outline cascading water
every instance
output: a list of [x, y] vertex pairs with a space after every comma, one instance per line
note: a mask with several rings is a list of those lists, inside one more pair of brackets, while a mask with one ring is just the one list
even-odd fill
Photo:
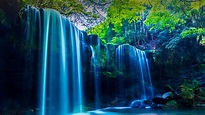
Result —
[[[39, 79], [40, 83], [39, 87], [41, 92], [39, 97], [40, 99], [40, 111], [41, 109], [40, 115], [64, 115], [66, 114], [82, 112], [83, 110], [82, 105], [83, 107], [82, 75], [81, 62], [80, 43], [80, 39], [82, 39], [83, 35], [80, 31], [67, 20], [66, 17], [61, 16], [57, 11], [50, 9], [43, 9], [39, 10], [34, 8], [28, 8], [28, 39], [32, 39], [37, 42], [40, 48], [39, 61], [41, 72]], [[35, 34], [31, 33], [34, 32]]]
[[[80, 40], [83, 41], [84, 34], [81, 32], [66, 19], [66, 17], [61, 16], [57, 11], [49, 9], [43, 9], [39, 10], [34, 8], [29, 7], [27, 11], [28, 11], [27, 36], [27, 41], [30, 41], [29, 45], [33, 45], [38, 48], [39, 55], [39, 71], [41, 71], [41, 74], [39, 74], [39, 85], [40, 93], [39, 97], [40, 101], [40, 115], [62, 115], [76, 113], [83, 111], [83, 101], [82, 78], [82, 71], [81, 54], [80, 52], [81, 48], [81, 44]], [[140, 98], [145, 99], [149, 97], [153, 97], [152, 87], [148, 61], [145, 52], [139, 50], [132, 46], [128, 45], [120, 45], [116, 50], [116, 54], [119, 73], [129, 72], [128, 76], [133, 76], [136, 78], [135, 83], [139, 86]], [[100, 51], [100, 38], [95, 44], [91, 43], [90, 47], [92, 51], [92, 58], [91, 56], [92, 67], [95, 85], [95, 107], [96, 109], [100, 108], [101, 103], [100, 100], [100, 81], [99, 77]], [[120, 82], [120, 86], [119, 90], [121, 94], [125, 93], [123, 83], [123, 77]], [[107, 56], [109, 59], [109, 52], [107, 52]]]
[[[146, 99], [149, 97], [153, 97], [152, 83], [150, 73], [149, 67], [148, 60], [144, 51], [142, 51], [132, 46], [127, 44], [122, 44], [124, 45], [119, 45], [116, 50], [116, 56], [117, 60], [118, 70], [122, 72], [127, 72], [131, 74], [131, 77], [137, 77], [136, 82], [135, 82], [138, 86], [138, 90], [140, 93], [140, 98], [142, 99]], [[123, 91], [124, 87], [123, 86], [123, 82], [121, 79], [119, 90], [122, 91]]]
[[[100, 100], [100, 83], [99, 85], [100, 81], [99, 74], [98, 64], [101, 62], [99, 62], [100, 56], [99, 58], [100, 48], [100, 39], [97, 39], [97, 45], [96, 45], [94, 50], [93, 46], [90, 45], [90, 47], [92, 52], [91, 63], [92, 61], [91, 70], [93, 70], [94, 77], [95, 81], [95, 109], [99, 109], [100, 107], [100, 103], [101, 105]], [[96, 50], [98, 54], [96, 54], [95, 50]]]

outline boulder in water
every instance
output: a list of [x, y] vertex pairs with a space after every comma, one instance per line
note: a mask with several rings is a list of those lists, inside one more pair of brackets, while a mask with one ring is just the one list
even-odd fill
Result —
[[148, 104], [147, 102], [149, 101], [145, 100], [134, 100], [130, 105], [131, 108], [150, 108], [149, 102]]
[[168, 99], [164, 99], [166, 98], [156, 96], [156, 97], [153, 98], [152, 101], [157, 104], [166, 104], [168, 101]]
[[173, 93], [171, 92], [167, 92], [163, 94], [162, 97], [163, 98], [169, 100], [173, 99]]
[[169, 101], [173, 99], [173, 93], [171, 92], [167, 92], [165, 93], [161, 96], [162, 95], [155, 96], [152, 100], [154, 103], [159, 104], [165, 104]]

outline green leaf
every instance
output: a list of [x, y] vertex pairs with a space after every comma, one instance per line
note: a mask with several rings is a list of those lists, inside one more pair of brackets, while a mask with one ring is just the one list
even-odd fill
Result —
[[125, 43], [125, 39], [122, 37], [113, 37], [113, 39], [108, 43], [110, 44], [114, 44], [119, 45]]

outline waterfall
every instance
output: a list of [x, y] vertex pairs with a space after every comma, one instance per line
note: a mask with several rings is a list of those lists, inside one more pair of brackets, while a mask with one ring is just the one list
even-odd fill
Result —
[[[149, 97], [153, 97], [153, 94], [151, 77], [150, 73], [148, 60], [144, 51], [142, 51], [132, 46], [127, 44], [122, 44], [124, 45], [119, 45], [116, 50], [116, 60], [118, 67], [117, 65], [118, 70], [124, 73], [126, 72], [130, 74], [130, 77], [138, 77], [134, 80], [137, 82], [135, 82], [138, 86], [138, 90], [140, 93], [140, 98], [142, 99], [146, 99]], [[121, 92], [119, 93], [124, 93], [123, 90], [124, 90], [123, 81], [124, 80], [120, 79], [120, 84], [119, 89]], [[126, 77], [128, 76], [124, 76], [122, 77]]]
[[91, 63], [91, 71], [93, 71], [94, 81], [95, 79], [94, 83], [95, 81], [95, 109], [99, 109], [101, 104], [100, 101], [100, 79], [99, 72], [100, 56], [100, 39], [97, 39], [97, 43], [96, 46], [93, 47], [91, 44], [90, 47], [92, 52], [91, 61], [92, 65]]
[[[27, 10], [27, 39], [28, 43], [26, 44], [36, 48], [37, 52], [38, 62], [37, 64], [40, 72], [39, 73], [38, 81], [39, 89], [39, 101], [40, 115], [63, 115], [83, 112], [83, 100], [85, 98], [82, 86], [83, 86], [82, 76], [82, 56], [83, 44], [90, 45], [90, 49], [92, 50], [91, 62], [91, 66], [90, 70], [93, 72], [91, 76], [95, 77], [94, 78], [94, 88], [95, 108], [98, 109], [101, 107], [100, 97], [101, 99], [101, 87], [100, 74], [100, 69], [102, 63], [100, 61], [101, 52], [101, 48], [100, 39], [96, 39], [96, 35], [91, 38], [89, 43], [86, 37], [87, 35], [80, 31], [65, 17], [61, 15], [57, 11], [50, 9], [38, 9], [30, 7]], [[138, 96], [142, 99], [145, 99], [149, 97], [153, 97], [152, 85], [150, 73], [148, 60], [144, 51], [139, 50], [132, 46], [123, 44], [125, 45], [119, 45], [116, 51], [116, 57], [117, 67], [120, 75], [124, 75], [122, 73], [126, 73], [131, 79], [130, 81], [134, 81], [138, 86], [138, 91], [142, 95]], [[124, 85], [124, 76], [119, 77], [123, 79], [119, 79], [120, 84], [119, 89], [120, 94], [124, 94], [126, 85]], [[105, 55], [109, 58], [111, 54], [107, 48]], [[112, 61], [107, 59], [107, 64]], [[87, 41], [86, 44], [82, 42]], [[86, 61], [87, 58], [83, 59]], [[85, 41], [84, 36], [86, 39]]]
[[81, 112], [83, 111], [83, 102], [82, 79], [82, 71], [80, 47], [81, 43], [80, 41], [83, 37], [83, 33], [76, 28], [67, 18], [61, 15], [57, 11], [50, 9], [40, 9], [40, 10], [33, 8], [28, 7], [27, 12], [27, 17], [28, 15], [27, 22], [27, 39], [30, 39], [34, 41], [34, 44], [37, 44], [39, 52], [39, 71], [41, 71], [41, 74], [39, 74], [39, 88], [40, 92], [39, 96], [40, 110], [41, 110], [40, 115], [62, 115]]

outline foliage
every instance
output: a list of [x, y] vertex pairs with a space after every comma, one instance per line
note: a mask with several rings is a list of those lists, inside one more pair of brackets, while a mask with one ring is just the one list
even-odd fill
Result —
[[108, 29], [108, 24], [110, 24], [106, 21], [103, 22], [98, 25], [94, 27], [96, 28], [92, 28], [88, 30], [87, 29], [88, 34], [93, 34], [93, 33], [98, 35], [98, 37], [103, 41], [101, 42], [106, 43], [106, 41], [102, 39], [105, 39], [107, 35], [108, 30], [107, 27]]
[[145, 19], [145, 23], [149, 26], [151, 26], [151, 29], [164, 29], [168, 28], [170, 31], [170, 32], [174, 30], [176, 27], [177, 26], [186, 25], [190, 24], [190, 20], [194, 21], [198, 24], [195, 25], [201, 25], [202, 21], [201, 22], [200, 17], [203, 17], [203, 13], [202, 15], [203, 10], [199, 9], [205, 4], [202, 0], [197, 1], [193, 1], [181, 0], [183, 1], [175, 0], [167, 0], [161, 1], [155, 0], [152, 2], [157, 1], [158, 1], [158, 3], [154, 5], [152, 5], [152, 7], [146, 20]]
[[162, 7], [160, 10], [155, 10], [160, 8], [157, 8], [153, 7], [151, 11], [150, 12], [150, 13], [145, 21], [145, 24], [151, 26], [150, 30], [151, 28], [151, 30], [156, 29], [162, 29], [160, 30], [167, 29], [167, 28], [171, 31], [173, 31], [174, 30], [176, 25], [180, 23], [183, 24], [184, 22], [184, 20], [179, 18], [177, 15], [173, 15], [170, 11]]
[[[198, 15], [194, 17], [198, 17], [202, 15], [198, 11], [204, 4], [204, 2], [193, 2], [173, 0], [164, 0], [166, 1], [156, 0], [151, 1], [149, 0], [130, 0], [126, 1], [120, 0], [113, 0], [113, 1], [107, 12], [107, 19], [102, 23], [93, 28], [89, 29], [89, 32], [93, 34], [97, 34], [104, 42], [104, 43], [108, 43], [114, 38], [121, 38], [121, 37], [125, 38], [126, 42], [133, 44], [132, 42], [136, 42], [137, 39], [139, 45], [140, 42], [141, 44], [146, 41], [145, 40], [145, 35], [143, 36], [139, 36], [142, 32], [142, 30], [139, 34], [136, 26], [139, 21], [144, 21], [145, 24], [152, 30], [161, 29], [159, 30], [167, 29], [171, 32], [176, 29], [176, 26], [186, 25], [184, 24], [189, 23], [185, 20], [192, 18], [194, 14], [195, 15]], [[109, 36], [109, 31], [113, 31], [111, 35], [113, 36]], [[196, 7], [196, 4], [200, 4], [199, 7]], [[186, 7], [181, 8], [183, 7], [182, 6], [186, 5]]]
[[180, 86], [181, 90], [181, 97], [184, 99], [193, 99], [194, 97], [194, 93], [193, 89], [184, 85], [182, 85]]
[[[168, 29], [170, 33], [179, 28], [179, 27], [190, 26], [203, 28], [204, 20], [203, 22], [204, 17], [203, 8], [202, 8], [205, 4], [205, 2], [200, 0], [198, 1], [191, 1], [181, 0], [183, 1], [175, 0], [129, 0], [125, 1], [121, 0], [113, 0], [111, 5], [108, 9], [107, 14], [107, 19], [102, 23], [95, 27], [88, 30], [90, 33], [99, 35], [99, 36], [104, 43], [108, 43], [114, 39], [123, 37], [127, 43], [136, 45], [147, 44], [147, 38], [146, 31], [155, 30], [161, 30]], [[203, 36], [200, 36], [200, 44], [204, 44], [205, 40]], [[140, 21], [143, 24], [138, 25]]]
[[180, 96], [184, 99], [193, 99], [195, 97], [195, 93], [198, 89], [199, 88], [199, 84], [198, 81], [194, 80], [192, 81], [186, 81], [183, 83], [184, 84], [180, 86], [181, 93]]
[[121, 31], [122, 33], [121, 27], [123, 26], [122, 22], [126, 20], [130, 23], [134, 21], [137, 21], [140, 17], [140, 16], [136, 14], [140, 14], [138, 13], [141, 12], [146, 8], [137, 4], [140, 4], [139, 1], [135, 0], [130, 0], [126, 1], [122, 0], [113, 0], [112, 4], [109, 8], [107, 14], [108, 12], [108, 18], [109, 22], [113, 24], [114, 26], [113, 30], [117, 33], [120, 34]]
[[166, 44], [165, 48], [167, 49], [171, 49], [172, 50], [176, 48], [178, 43], [180, 42], [181, 38], [180, 37], [176, 37], [172, 39]]
[[113, 37], [113, 39], [108, 43], [112, 44], [116, 44], [119, 45], [125, 43], [125, 39], [122, 37], [117, 38], [119, 37]]
[[205, 34], [205, 28], [198, 28], [192, 27], [188, 29], [183, 31], [181, 34], [181, 37], [184, 38], [192, 36], [196, 37], [196, 40], [200, 43], [198, 44], [205, 45], [205, 36], [204, 38]]
[[205, 1], [203, 0], [197, 0], [193, 2], [191, 2], [191, 8], [194, 9], [198, 10], [203, 6], [205, 5]]
[[168, 109], [172, 108], [173, 109], [178, 107], [177, 102], [174, 100], [170, 100], [172, 101], [168, 101], [165, 105], [164, 108], [170, 108]]
[[198, 36], [201, 35], [205, 35], [205, 28], [198, 28], [192, 27], [187, 30], [185, 30], [181, 33], [181, 37], [184, 38], [188, 37], [189, 36], [194, 34]]
[[[126, 1], [122, 0], [113, 0], [112, 3], [107, 12], [107, 19], [102, 23], [101, 23], [93, 28], [92, 28], [87, 31], [91, 34], [97, 34], [101, 39], [104, 43], [113, 43], [118, 42], [117, 44], [123, 43], [126, 42], [122, 40], [122, 38], [126, 40], [128, 42], [133, 40], [126, 39], [129, 37], [128, 34], [133, 33], [135, 34], [137, 32], [133, 31], [127, 31], [127, 28], [134, 28], [133, 24], [131, 23], [134, 23], [141, 18], [141, 12], [146, 9], [145, 8], [144, 6], [140, 5], [140, 1], [134, 0], [130, 0]], [[132, 39], [134, 38], [133, 36]], [[136, 29], [136, 26], [135, 27]], [[117, 40], [118, 39], [120, 40]]]
[[198, 36], [197, 39], [198, 40], [200, 45], [204, 46], [205, 44], [205, 36], [201, 36], [201, 39], [200, 36]]

